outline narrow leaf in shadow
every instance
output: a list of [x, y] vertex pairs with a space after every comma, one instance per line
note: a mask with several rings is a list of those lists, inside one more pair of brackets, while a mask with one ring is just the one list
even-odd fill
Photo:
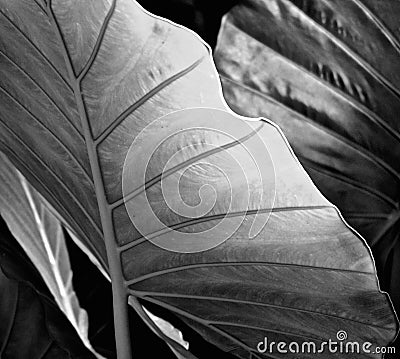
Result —
[[0, 357], [10, 359], [24, 358], [37, 359], [73, 359], [96, 358], [85, 346], [67, 318], [61, 311], [51, 296], [39, 273], [27, 257], [19, 245], [8, 231], [3, 231], [3, 223], [0, 223], [2, 229], [0, 236]]
[[[40, 273], [58, 305], [70, 321], [84, 343], [90, 350], [94, 351], [88, 339], [88, 321], [87, 314], [80, 306], [72, 285], [72, 272], [70, 265], [68, 253], [61, 225], [47, 208], [44, 199], [28, 183], [9, 161], [4, 154], [0, 154], [0, 208], [0, 212], [12, 233]], [[102, 356], [96, 354], [99, 358]]]
[[[66, 244], [61, 225], [52, 213], [51, 207], [36, 190], [29, 185], [24, 178], [9, 161], [4, 154], [0, 154], [0, 167], [2, 171], [0, 175], [0, 213], [5, 220], [11, 232], [37, 268], [54, 297], [57, 303], [77, 331], [85, 345], [100, 359], [100, 354], [94, 352], [88, 338], [88, 320], [86, 312], [80, 306], [72, 285], [72, 276]], [[166, 335], [188, 350], [188, 343], [183, 340], [181, 332], [166, 321], [154, 315], [144, 308], [151, 321]], [[78, 239], [74, 237], [74, 243], [79, 243]], [[96, 259], [93, 263], [98, 266]], [[172, 351], [176, 350], [171, 346]]]

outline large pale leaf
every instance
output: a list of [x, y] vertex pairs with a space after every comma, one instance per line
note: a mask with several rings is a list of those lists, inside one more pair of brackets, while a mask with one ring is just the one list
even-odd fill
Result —
[[[71, 324], [52, 298], [40, 275], [10, 233], [1, 232], [0, 239], [0, 357], [10, 359], [28, 358], [33, 359], [72, 359], [95, 358], [93, 354], [85, 347]], [[0, 223], [1, 229], [4, 224]]]
[[72, 271], [70, 265], [68, 253], [61, 225], [58, 221], [45, 206], [43, 198], [29, 185], [25, 179], [15, 168], [1, 152], [0, 155], [0, 209], [0, 213], [6, 222], [11, 232], [25, 251], [43, 278], [50, 291], [54, 297], [56, 302], [67, 317], [87, 347], [92, 349], [88, 337], [88, 321], [87, 314], [80, 306], [72, 285]]
[[[385, 345], [394, 337], [396, 327], [392, 311], [385, 295], [379, 291], [371, 256], [364, 242], [343, 223], [336, 209], [316, 189], [294, 156], [279, 129], [268, 121], [245, 121], [231, 113], [203, 107], [226, 109], [208, 49], [193, 33], [148, 14], [133, 1], [20, 1], [1, 1], [0, 146], [19, 169], [52, 205], [106, 267], [107, 260], [113, 284], [120, 358], [130, 357], [123, 326], [127, 293], [171, 310], [222, 349], [243, 358], [258, 357], [257, 344], [267, 335], [272, 340], [322, 341], [334, 338], [338, 330], [346, 330], [354, 341], [371, 341], [374, 345]], [[176, 194], [169, 199], [162, 197], [164, 176], [169, 181], [181, 176], [183, 197], [196, 210], [199, 198], [209, 205], [213, 194], [217, 198], [209, 212], [190, 219], [169, 208], [169, 201], [178, 202]], [[123, 198], [122, 173], [127, 174], [128, 196]], [[171, 111], [203, 106], [201, 110], [186, 110], [169, 115]], [[178, 243], [177, 251], [161, 249]], [[143, 214], [150, 209], [157, 220]], [[253, 232], [259, 219], [265, 224]], [[324, 353], [320, 357], [334, 357], [339, 355]], [[166, 187], [168, 194], [178, 188]]]
[[215, 56], [222, 79], [225, 96], [230, 106], [239, 113], [254, 116], [266, 116], [280, 125], [299, 158], [321, 191], [340, 208], [346, 220], [364, 236], [372, 248], [383, 288], [389, 292], [396, 307], [400, 310], [400, 220], [399, 200], [400, 196], [400, 120], [400, 1], [351, 0], [347, 1], [327, 0], [320, 1], [250, 0], [235, 8], [225, 18], [220, 34]]

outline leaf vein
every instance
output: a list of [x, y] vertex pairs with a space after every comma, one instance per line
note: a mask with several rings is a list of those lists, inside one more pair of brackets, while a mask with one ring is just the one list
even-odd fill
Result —
[[[63, 210], [64, 207], [59, 200], [55, 197], [53, 193], [41, 179], [37, 177], [36, 173], [23, 164], [24, 162], [19, 155], [14, 152], [10, 147], [3, 143], [9, 153], [7, 153], [8, 157], [14, 157], [17, 161], [19, 165], [25, 169], [25, 173], [29, 173], [32, 178], [41, 185], [41, 187], [46, 193], [48, 197], [47, 198], [51, 198], [53, 202], [52, 203], [58, 206], [58, 210], [62, 212], [66, 223], [73, 224], [81, 231], [80, 235], [83, 235], [86, 240], [85, 245], [90, 248], [94, 252], [98, 252], [96, 248], [92, 244], [88, 236], [81, 225], [76, 221], [74, 217], [70, 215], [68, 211]], [[103, 268], [107, 268], [107, 266], [103, 259], [101, 254], [99, 260], [103, 266]], [[56, 212], [52, 211], [53, 215], [57, 217], [60, 215]], [[98, 234], [102, 237], [102, 233], [97, 230]], [[46, 195], [42, 195], [45, 197], [46, 199]], [[47, 208], [49, 211], [51, 209]]]
[[34, 0], [34, 1], [43, 13], [44, 14], [47, 16], [47, 12], [46, 12], [44, 7], [43, 6], [39, 1], [40, 0]]
[[[221, 329], [216, 327], [215, 325], [220, 323], [211, 322], [180, 309], [156, 299], [152, 298], [141, 298], [144, 300], [151, 302], [178, 314], [188, 318], [196, 322], [201, 324], [223, 336], [227, 338], [245, 350], [249, 352], [258, 358], [261, 359], [257, 354], [260, 354], [256, 350], [250, 347], [241, 341], [227, 333]], [[270, 354], [270, 358], [275, 359], [279, 359], [279, 358]]]
[[394, 84], [383, 75], [375, 68], [363, 59], [360, 55], [355, 52], [347, 45], [314, 19], [309, 16], [306, 12], [296, 5], [292, 3], [297, 9], [305, 15], [305, 18], [317, 28], [319, 28], [327, 37], [330, 40], [346, 54], [362, 67], [363, 69], [372, 74], [375, 79], [389, 89], [396, 97], [400, 98], [400, 90], [398, 90]]
[[186, 75], [196, 68], [203, 61], [204, 56], [189, 66], [188, 67], [163, 81], [158, 85], [147, 93], [141, 98], [137, 101], [131, 105], [125, 110], [110, 124], [107, 127], [95, 140], [95, 144], [98, 145], [106, 138], [130, 115], [137, 109], [146, 102], [165, 88], [185, 75]]
[[[297, 63], [291, 60], [282, 54], [269, 47], [259, 40], [252, 37], [255, 40], [260, 43], [264, 46], [268, 48], [268, 50], [281, 57], [282, 61], [286, 62], [297, 69], [318, 82], [324, 86], [332, 92], [339, 96], [361, 113], [363, 114], [373, 122], [381, 127], [386, 131], [393, 137], [398, 141], [400, 141], [400, 133], [391, 127], [378, 115], [374, 113], [367, 107], [353, 98], [337, 87], [333, 86], [328, 82], [322, 79], [314, 73], [308, 69]], [[248, 33], [234, 25], [239, 31], [241, 31], [251, 37]], [[258, 91], [254, 89], [254, 91]], [[235, 82], [234, 80], [231, 81]]]
[[354, 142], [347, 139], [343, 136], [331, 130], [327, 127], [320, 124], [312, 120], [303, 114], [295, 110], [287, 105], [276, 99], [270, 95], [261, 92], [253, 88], [238, 82], [234, 80], [223, 75], [220, 75], [222, 79], [226, 80], [230, 82], [272, 102], [278, 106], [286, 110], [295, 114], [303, 119], [312, 126], [321, 130], [327, 134], [351, 148], [363, 157], [367, 158], [376, 164], [398, 180], [400, 180], [400, 174], [390, 165], [385, 161], [377, 156], [369, 150], [361, 146]]
[[127, 194], [121, 199], [111, 204], [112, 208], [118, 207], [123, 203], [125, 203], [129, 201], [151, 187], [157, 183], [163, 178], [165, 178], [171, 175], [180, 169], [182, 169], [200, 160], [218, 153], [243, 143], [254, 136], [256, 134], [263, 128], [264, 124], [263, 123], [253, 131], [239, 139], [217, 147], [199, 154], [186, 161], [174, 166], [160, 174], [149, 180], [143, 185], [134, 190]]
[[93, 64], [99, 52], [102, 43], [104, 38], [105, 33], [112, 16], [113, 16], [116, 6], [116, 0], [112, 0], [112, 2], [104, 21], [102, 25], [97, 39], [94, 47], [90, 56], [88, 60], [81, 71], [78, 76], [78, 81], [81, 81], [85, 76], [88, 72]]
[[373, 273], [354, 270], [342, 268], [333, 268], [317, 266], [305, 265], [306, 264], [290, 263], [266, 262], [219, 262], [217, 263], [207, 263], [184, 265], [179, 267], [175, 267], [157, 271], [129, 280], [124, 281], [126, 286], [130, 286], [139, 282], [163, 275], [168, 274], [194, 269], [199, 269], [217, 267], [242, 266], [255, 266], [288, 267], [298, 268], [306, 270], [332, 271], [342, 273], [349, 273], [353, 274], [370, 276]]
[[71, 126], [76, 134], [81, 138], [83, 139], [82, 135], [71, 119], [66, 115], [60, 107], [50, 96], [38, 82], [33, 78], [25, 70], [6, 54], [2, 51], [0, 49], [0, 53], [13, 65], [32, 82], [46, 97], [54, 106], [58, 111], [66, 120]]
[[8, 126], [5, 122], [1, 121], [0, 123], [16, 138], [16, 140], [20, 142], [34, 158], [36, 158], [39, 163], [53, 176], [64, 190], [69, 194], [71, 198], [85, 215], [96, 231], [102, 236], [103, 236], [102, 232], [87, 211], [81, 204], [77, 198], [64, 183], [58, 175], [29, 147], [29, 145], [24, 142], [23, 139], [10, 128]]
[[323, 209], [334, 208], [331, 206], [305, 206], [301, 207], [290, 207], [270, 208], [266, 208], [250, 210], [239, 211], [227, 213], [215, 214], [210, 216], [206, 216], [198, 218], [190, 219], [186, 221], [171, 225], [166, 228], [159, 231], [146, 234], [145, 238], [141, 239], [122, 245], [117, 249], [121, 252], [125, 251], [135, 246], [148, 240], [164, 234], [174, 230], [179, 229], [193, 225], [199, 224], [201, 223], [218, 219], [237, 217], [241, 216], [254, 215], [268, 213], [286, 212], [291, 211], [302, 211]]
[[168, 293], [150, 292], [138, 290], [130, 289], [130, 293], [135, 296], [143, 298], [149, 296], [172, 298], [176, 298], [202, 300], [233, 303], [240, 304], [248, 305], [265, 307], [269, 307], [281, 310], [286, 310], [308, 314], [315, 315], [347, 321], [376, 328], [386, 330], [390, 330], [386, 327], [383, 327], [378, 325], [360, 321], [354, 319], [333, 314], [320, 312], [307, 309], [299, 308], [283, 305], [279, 305], [267, 303], [257, 302], [249, 300], [244, 300], [231, 298], [217, 297], [205, 296], [193, 295], [189, 295], [174, 293]]
[[304, 167], [309, 168], [328, 177], [330, 177], [342, 182], [354, 188], [359, 191], [385, 202], [390, 205], [397, 210], [397, 203], [383, 193], [379, 191], [356, 180], [352, 180], [346, 176], [335, 174], [332, 170], [326, 169], [318, 168], [314, 165], [312, 161], [300, 155], [298, 155], [299, 158], [304, 165]]
[[359, 0], [353, 0], [354, 3], [369, 17], [376, 26], [386, 37], [398, 53], [400, 54], [400, 44], [399, 42], [393, 34], [379, 18], [364, 4]]
[[57, 69], [45, 55], [33, 42], [9, 17], [4, 14], [4, 12], [0, 10], [0, 14], [10, 23], [12, 27], [16, 29], [17, 32], [21, 34], [25, 41], [29, 44], [31, 48], [35, 50], [39, 55], [53, 71], [62, 81], [66, 86], [72, 93], [72, 87], [69, 83], [62, 75]]
[[76, 164], [83, 174], [86, 179], [89, 183], [93, 184], [93, 180], [87, 170], [84, 166], [65, 144], [61, 140], [61, 139], [57, 137], [55, 133], [51, 130], [43, 123], [28, 109], [4, 88], [0, 85], [0, 90], [10, 98], [25, 112], [37, 123], [54, 138], [54, 139], [65, 151]]

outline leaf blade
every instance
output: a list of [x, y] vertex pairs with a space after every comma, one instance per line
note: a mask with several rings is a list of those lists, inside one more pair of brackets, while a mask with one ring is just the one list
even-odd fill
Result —
[[[395, 24], [399, 6], [394, 0], [379, 5], [372, 1], [362, 1], [355, 0], [342, 4], [337, 1], [314, 2], [284, 1], [268, 1], [250, 2], [234, 9], [228, 14], [222, 27], [216, 53], [217, 62], [221, 72], [225, 95], [231, 106], [239, 113], [256, 116], [267, 116], [280, 125], [287, 136], [300, 160], [322, 192], [340, 208], [345, 219], [366, 238], [374, 253], [383, 289], [392, 294], [396, 308], [398, 304], [396, 275], [391, 266], [397, 240], [398, 192], [399, 170], [397, 158], [399, 149], [399, 125], [396, 114], [399, 108], [399, 97], [398, 80], [399, 34]], [[279, 12], [272, 11], [274, 6], [281, 7], [282, 14], [288, 14], [279, 21]], [[254, 63], [248, 60], [256, 56]]]
[[[248, 295], [257, 296], [256, 291], [247, 291], [245, 283], [258, 275], [258, 263], [271, 262], [281, 270], [287, 266], [311, 266], [336, 270], [335, 286], [351, 285], [347, 300], [353, 304], [348, 307], [340, 302], [331, 310], [347, 317], [352, 310], [365, 321], [357, 330], [357, 336], [372, 322], [384, 326], [378, 333], [368, 329], [366, 335], [383, 343], [389, 342], [395, 331], [392, 313], [386, 297], [379, 291], [370, 254], [362, 240], [343, 223], [336, 209], [316, 189], [298, 162], [279, 129], [270, 122], [247, 121], [223, 110], [228, 109], [221, 95], [217, 75], [206, 46], [192, 33], [147, 13], [134, 2], [122, 0], [115, 2], [96, 2], [84, 9], [78, 1], [73, 8], [60, 3], [51, 3], [47, 14], [52, 17], [51, 29], [57, 32], [57, 59], [63, 58], [74, 95], [75, 121], [81, 123], [94, 184], [84, 194], [74, 188], [75, 197], [83, 196], [84, 208], [98, 208], [99, 212], [87, 211], [86, 215], [95, 223], [101, 222], [117, 301], [124, 306], [129, 291], [144, 300], [154, 301], [179, 314], [187, 313], [186, 320], [215, 344], [242, 357], [255, 352], [255, 333], [229, 326], [229, 333], [209, 323], [214, 316], [221, 325], [227, 324], [218, 315], [218, 309], [229, 318], [229, 310], [211, 300], [226, 293], [242, 300]], [[160, 248], [163, 235], [170, 235], [175, 226], [182, 226], [176, 235], [191, 231], [203, 232], [227, 212], [227, 193], [224, 181], [213, 166], [217, 165], [235, 175], [240, 173], [227, 158], [234, 155], [248, 171], [252, 189], [250, 205], [246, 205], [243, 177], [234, 177], [234, 210], [244, 218], [243, 224], [233, 236], [220, 245], [205, 252], [177, 253]], [[148, 168], [148, 174], [155, 184], [144, 191], [150, 198], [166, 228], [162, 234], [157, 226], [150, 227], [150, 233], [157, 233], [151, 242], [143, 237], [129, 217], [127, 204], [123, 200], [123, 172], [128, 152], [135, 139], [141, 140], [144, 147], [154, 145], [157, 139], [168, 140], [160, 146]], [[170, 178], [178, 175], [193, 158], [201, 159], [201, 163], [195, 162], [185, 178], [188, 182], [184, 194], [194, 203], [193, 189], [204, 183], [215, 183], [221, 196], [212, 212], [211, 220], [185, 223], [183, 218], [170, 210], [160, 192], [159, 175], [180, 146], [188, 150], [177, 155]], [[79, 173], [71, 173], [69, 157], [58, 149], [50, 153], [45, 148], [38, 148], [33, 131], [28, 138], [36, 145], [35, 152], [53, 162], [52, 156], [68, 160], [55, 166], [67, 183], [76, 186], [81, 180]], [[228, 323], [242, 321], [247, 327], [268, 329], [271, 324], [232, 303], [235, 312]], [[168, 282], [177, 293], [182, 289], [187, 296], [199, 289], [208, 307], [187, 298], [171, 299], [166, 297], [156, 298], [154, 288], [163, 288]], [[311, 296], [312, 288], [295, 291], [290, 276], [280, 287], [283, 300], [289, 301], [301, 292], [305, 298]], [[354, 282], [339, 275], [339, 270], [346, 270], [355, 276], [359, 271], [368, 273], [360, 289]], [[65, 204], [64, 212], [83, 223], [63, 192], [55, 192], [60, 203]], [[253, 237], [251, 231], [258, 209], [269, 224]], [[193, 287], [193, 276], [200, 277], [201, 268], [189, 269], [190, 265], [205, 265], [207, 278], [197, 289]], [[21, 149], [4, 135], [0, 140], [4, 148], [20, 153]], [[147, 154], [145, 150], [133, 158], [134, 169], [140, 170]], [[359, 296], [381, 315], [374, 317], [362, 306], [357, 305]], [[54, 191], [54, 186], [43, 174], [43, 165], [39, 164], [37, 171], [45, 186]], [[232, 289], [225, 284], [236, 276], [240, 276], [242, 285]], [[214, 131], [207, 132], [204, 128], [216, 129], [215, 124], [232, 132], [230, 136]], [[307, 276], [316, 288], [321, 286], [322, 276]], [[246, 147], [250, 148], [257, 162], [246, 161]], [[291, 313], [280, 313], [288, 324], [284, 329], [289, 331]], [[87, 59], [91, 59], [82, 79], [78, 76]], [[321, 337], [330, 338], [335, 328], [322, 331]], [[104, 18], [114, 3], [115, 7], [104, 28]], [[265, 175], [265, 184], [258, 180], [257, 169]], [[324, 303], [325, 297], [319, 293], [316, 300], [320, 306]], [[204, 235], [198, 245], [206, 243], [213, 236]], [[2, 107], [3, 115], [16, 114], [6, 107]], [[209, 145], [223, 149], [210, 154]], [[19, 161], [13, 160], [23, 169], [25, 165], [20, 154]], [[95, 226], [85, 227], [89, 239], [92, 232]], [[41, 75], [53, 78], [53, 71], [47, 70]], [[245, 136], [260, 127], [257, 136]], [[136, 217], [147, 222], [139, 209]], [[251, 282], [254, 288], [263, 288], [261, 283]], [[271, 299], [263, 292], [260, 302]], [[96, 252], [106, 262], [103, 249]], [[224, 272], [223, 264], [234, 263]], [[234, 146], [227, 148], [233, 137], [236, 141]], [[147, 182], [139, 179], [135, 188]], [[299, 309], [307, 305], [305, 300], [299, 303]], [[304, 324], [306, 318], [298, 316], [298, 320]], [[244, 270], [241, 262], [250, 264]], [[82, 29], [85, 41], [80, 42]], [[117, 321], [124, 321], [123, 312]], [[3, 117], [9, 126], [15, 125]], [[193, 317], [203, 325], [193, 323]], [[33, 125], [23, 119], [25, 126]], [[189, 110], [193, 107], [203, 107], [198, 110]], [[82, 21], [83, 12], [88, 18]], [[68, 145], [67, 136], [63, 140]], [[94, 48], [96, 56], [91, 55]]]

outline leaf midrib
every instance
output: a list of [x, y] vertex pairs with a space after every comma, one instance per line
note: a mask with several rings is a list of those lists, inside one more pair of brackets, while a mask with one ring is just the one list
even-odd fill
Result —
[[[56, 18], [52, 8], [51, 0], [48, 0], [47, 6], [47, 10], [51, 23], [60, 46], [70, 80], [73, 85], [73, 90], [76, 102], [86, 144], [87, 152], [91, 169], [96, 197], [102, 228], [112, 286], [114, 314], [114, 322], [116, 337], [116, 345], [118, 358], [128, 359], [132, 357], [129, 324], [127, 293], [124, 285], [121, 261], [121, 257], [116, 250], [116, 246], [115, 235], [113, 225], [112, 214], [107, 201], [97, 149], [94, 143], [92, 133], [81, 90], [81, 82], [83, 77], [76, 78], [69, 52]], [[100, 40], [98, 47], [93, 49], [96, 53], [101, 44]], [[110, 7], [112, 8], [116, 0], [114, 0]], [[96, 56], [89, 57], [94, 60]]]

